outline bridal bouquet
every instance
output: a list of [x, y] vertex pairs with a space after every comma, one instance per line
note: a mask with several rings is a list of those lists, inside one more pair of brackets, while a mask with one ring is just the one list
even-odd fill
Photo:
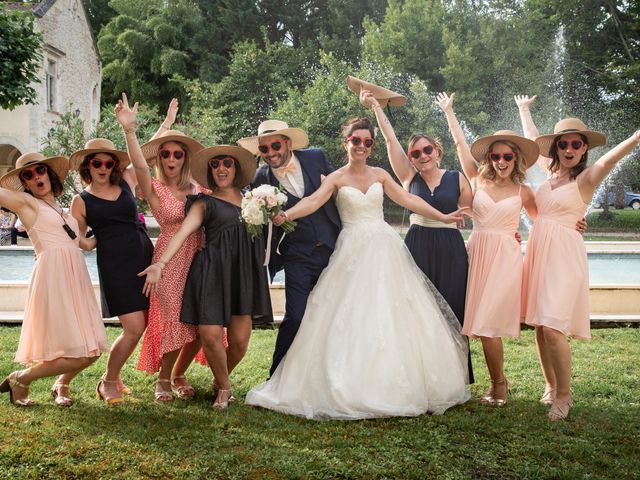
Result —
[[[287, 195], [278, 188], [268, 184], [264, 184], [245, 193], [241, 203], [241, 215], [246, 224], [249, 233], [253, 239], [262, 233], [262, 227], [268, 223], [271, 216], [279, 213], [287, 202]], [[286, 234], [294, 230], [296, 223], [287, 219], [281, 226]]]

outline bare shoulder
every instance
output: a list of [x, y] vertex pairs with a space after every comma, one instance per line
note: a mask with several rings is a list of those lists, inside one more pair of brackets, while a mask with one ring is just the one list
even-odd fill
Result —
[[390, 174], [384, 169], [380, 167], [376, 167], [370, 166], [370, 170], [374, 176], [377, 181], [384, 182], [384, 181], [392, 178]]

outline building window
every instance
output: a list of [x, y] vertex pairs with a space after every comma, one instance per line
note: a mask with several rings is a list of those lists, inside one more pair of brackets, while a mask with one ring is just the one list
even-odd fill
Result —
[[48, 111], [56, 111], [57, 82], [57, 66], [55, 61], [49, 60], [48, 61], [46, 76], [46, 103]]

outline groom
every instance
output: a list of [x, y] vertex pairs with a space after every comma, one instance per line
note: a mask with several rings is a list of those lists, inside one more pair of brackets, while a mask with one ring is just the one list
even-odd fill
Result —
[[[303, 318], [308, 297], [323, 270], [327, 265], [341, 227], [339, 216], [333, 201], [329, 201], [315, 213], [297, 220], [295, 231], [286, 235], [280, 244], [284, 232], [276, 226], [272, 241], [269, 271], [271, 276], [283, 268], [285, 272], [285, 314], [278, 333], [270, 374], [272, 376], [293, 341]], [[288, 199], [287, 208], [291, 208], [303, 198], [312, 194], [320, 187], [322, 177], [334, 171], [322, 149], [306, 149], [309, 140], [306, 132], [297, 128], [289, 128], [286, 122], [278, 120], [267, 120], [258, 125], [258, 136], [241, 138], [238, 144], [255, 154], [261, 156], [265, 163], [257, 169], [251, 188], [264, 184], [283, 187]]]

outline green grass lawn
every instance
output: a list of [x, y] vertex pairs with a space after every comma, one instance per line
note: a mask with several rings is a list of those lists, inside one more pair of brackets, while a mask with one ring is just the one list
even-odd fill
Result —
[[[574, 355], [573, 390], [575, 405], [567, 422], [549, 423], [545, 408], [537, 402], [543, 387], [531, 330], [525, 331], [521, 340], [505, 342], [506, 372], [512, 386], [508, 405], [499, 409], [484, 406], [474, 399], [441, 415], [359, 421], [311, 421], [245, 406], [241, 402], [248, 389], [265, 378], [275, 338], [274, 330], [254, 331], [249, 353], [232, 378], [238, 402], [223, 413], [213, 410], [209, 388], [211, 376], [207, 369], [196, 364], [188, 373], [198, 392], [196, 400], [159, 404], [152, 402], [153, 378], [134, 370], [136, 356], [127, 364], [123, 379], [134, 389], [134, 395], [122, 408], [109, 408], [94, 398], [94, 387], [105, 365], [106, 357], [79, 376], [72, 388], [75, 404], [69, 410], [53, 406], [48, 393], [52, 380], [34, 382], [31, 395], [40, 405], [26, 410], [10, 405], [6, 393], [0, 400], [0, 479], [83, 478], [156, 478], [160, 479], [269, 478], [432, 478], [443, 479], [562, 478], [638, 478], [640, 467], [640, 383], [638, 372], [640, 329], [622, 328], [593, 331], [592, 342], [571, 342]], [[0, 373], [7, 374], [16, 367], [11, 361], [19, 338], [19, 328], [1, 327], [0, 332]], [[475, 399], [483, 393], [488, 380], [477, 341], [472, 345], [478, 383], [471, 388]], [[108, 328], [111, 340], [120, 332], [118, 328]]]

